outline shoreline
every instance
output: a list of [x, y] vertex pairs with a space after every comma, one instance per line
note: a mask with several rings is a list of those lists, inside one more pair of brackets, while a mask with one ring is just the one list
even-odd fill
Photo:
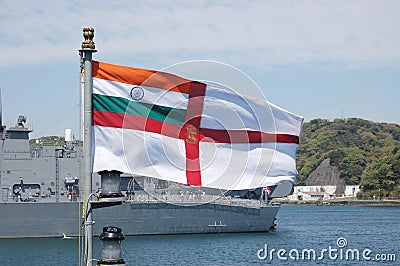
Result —
[[279, 203], [282, 205], [303, 205], [326, 206], [400, 206], [400, 200], [366, 200], [346, 199], [323, 200], [312, 200], [306, 201], [304, 200], [290, 201], [286, 199], [273, 199], [272, 203]]

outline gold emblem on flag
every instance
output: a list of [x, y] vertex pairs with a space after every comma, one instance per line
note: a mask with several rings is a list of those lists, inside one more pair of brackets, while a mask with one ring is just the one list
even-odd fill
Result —
[[186, 128], [187, 133], [186, 142], [190, 144], [197, 144], [198, 142], [197, 135], [198, 129], [192, 125], [188, 125]]

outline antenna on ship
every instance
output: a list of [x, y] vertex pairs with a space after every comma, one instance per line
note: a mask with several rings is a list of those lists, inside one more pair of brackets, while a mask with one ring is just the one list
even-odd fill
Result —
[[3, 124], [2, 119], [2, 104], [1, 89], [0, 90], [0, 139], [4, 139], [4, 135], [5, 127]]
[[0, 90], [0, 126], [4, 125], [2, 123], [2, 103], [1, 92], [1, 88]]

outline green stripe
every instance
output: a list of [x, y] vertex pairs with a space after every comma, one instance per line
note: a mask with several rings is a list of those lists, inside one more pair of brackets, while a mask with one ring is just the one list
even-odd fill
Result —
[[131, 101], [125, 98], [116, 97], [108, 96], [97, 94], [93, 94], [93, 110], [111, 112], [129, 114], [146, 117], [166, 123], [173, 124], [183, 125], [185, 121], [186, 114], [186, 110], [150, 104], [138, 102]]

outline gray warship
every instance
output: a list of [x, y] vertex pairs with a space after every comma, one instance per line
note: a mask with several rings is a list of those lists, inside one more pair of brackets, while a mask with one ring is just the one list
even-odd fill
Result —
[[[78, 141], [73, 138], [70, 130], [66, 130], [65, 142], [59, 145], [59, 140], [55, 138], [53, 144], [49, 145], [38, 140], [30, 145], [29, 134], [33, 131], [26, 123], [25, 116], [19, 116], [16, 125], [7, 128], [1, 124], [0, 131], [0, 238], [19, 238], [77, 236], [82, 235], [83, 184], [82, 175], [82, 149]], [[270, 230], [279, 209], [278, 205], [271, 204], [263, 189], [227, 192], [214, 189], [187, 186], [145, 177], [121, 174], [121, 189], [124, 195], [124, 201], [119, 205], [95, 210], [93, 214], [94, 222], [93, 233], [98, 236], [102, 231], [102, 227], [110, 224], [122, 228], [125, 235], [180, 234], [197, 233], [246, 232], [264, 232]], [[93, 174], [93, 194], [101, 189], [99, 174]], [[274, 188], [271, 195], [283, 193], [279, 186]], [[283, 194], [287, 194], [288, 189], [286, 184]]]

